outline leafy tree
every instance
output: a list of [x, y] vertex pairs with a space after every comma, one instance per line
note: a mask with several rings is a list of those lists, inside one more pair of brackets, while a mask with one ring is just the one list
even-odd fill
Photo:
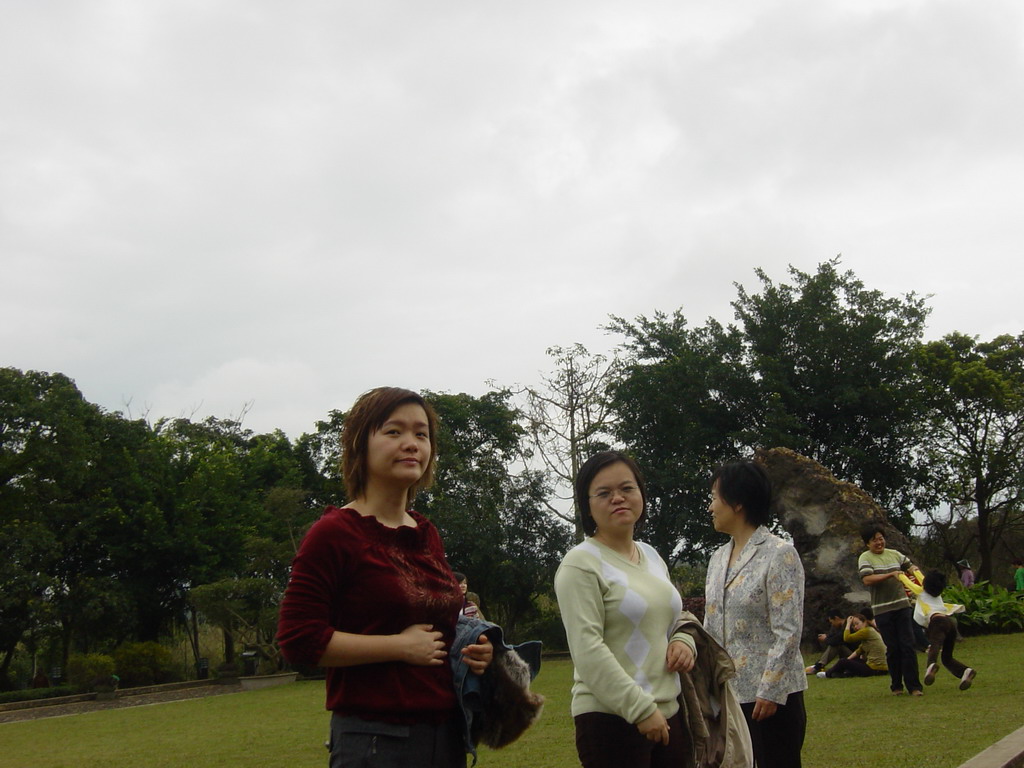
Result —
[[633, 323], [614, 316], [607, 329], [624, 335], [625, 362], [621, 378], [611, 383], [611, 402], [617, 414], [616, 435], [636, 459], [644, 473], [648, 491], [646, 523], [641, 537], [653, 545], [666, 561], [701, 559], [706, 551], [719, 542], [705, 512], [708, 501], [708, 478], [712, 467], [740, 450], [747, 425], [742, 421], [743, 403], [750, 400], [751, 384], [742, 368], [742, 342], [736, 329], [725, 329], [711, 319], [703, 328], [690, 329], [680, 311], [670, 316], [657, 312], [653, 318], [640, 317]]
[[[209, 418], [199, 423], [181, 419], [159, 425], [162, 436], [169, 441], [172, 451], [171, 462], [178, 490], [169, 518], [174, 535], [181, 546], [181, 574], [179, 583], [183, 601], [198, 594], [204, 599], [202, 613], [213, 616], [213, 599], [226, 593], [234, 602], [239, 585], [265, 584], [282, 591], [294, 550], [291, 542], [299, 513], [295, 507], [306, 496], [303, 489], [294, 487], [302, 480], [301, 461], [282, 432], [256, 436], [236, 421]], [[253, 587], [244, 599], [266, 598], [263, 610], [274, 611], [278, 600], [271, 592]], [[223, 622], [226, 659], [233, 661], [235, 625]], [[228, 584], [234, 590], [202, 590], [203, 586]], [[197, 626], [193, 623], [193, 650], [198, 654]], [[240, 613], [231, 601], [223, 609]], [[291, 518], [279, 514], [284, 507]]]
[[737, 284], [738, 299], [732, 304], [742, 328], [747, 373], [757, 385], [755, 400], [746, 403], [744, 418], [749, 427], [747, 443], [769, 447], [788, 447], [814, 459], [843, 479], [859, 484], [890, 512], [890, 517], [908, 527], [912, 510], [924, 502], [913, 495], [927, 473], [914, 451], [922, 439], [923, 413], [915, 361], [929, 310], [924, 299], [912, 293], [896, 299], [867, 288], [851, 271], [838, 272], [839, 258], [820, 264], [816, 273], [809, 274], [790, 267], [791, 284], [775, 284], [762, 269], [755, 270], [763, 290], [755, 295]]
[[35, 651], [37, 633], [51, 623], [45, 614], [43, 597], [51, 583], [44, 566], [52, 559], [53, 545], [52, 535], [38, 522], [10, 518], [0, 524], [0, 655], [0, 691], [10, 689], [13, 685], [8, 676], [16, 648], [23, 639]]
[[793, 284], [776, 284], [761, 270], [756, 270], [763, 291], [752, 294], [737, 284], [738, 298], [733, 304], [739, 325], [724, 327], [712, 319], [700, 328], [689, 329], [681, 312], [628, 321], [613, 317], [608, 329], [624, 335], [625, 362], [623, 376], [612, 385], [612, 400], [618, 418], [616, 436], [635, 453], [650, 480], [649, 530], [645, 535], [667, 559], [681, 541], [680, 558], [692, 550], [702, 553], [718, 540], [706, 521], [707, 478], [717, 462], [759, 447], [789, 447], [819, 461], [843, 479], [858, 483], [889, 509], [892, 517], [908, 526], [911, 510], [926, 503], [920, 480], [928, 473], [917, 450], [923, 435], [923, 411], [915, 359], [928, 309], [914, 294], [896, 299], [866, 288], [851, 272], [838, 273], [838, 259], [821, 264], [814, 275], [790, 268]]
[[[81, 560], [97, 527], [82, 518], [90, 473], [99, 453], [94, 430], [102, 412], [84, 399], [72, 380], [63, 375], [5, 368], [0, 370], [0, 588], [0, 615], [3, 619], [0, 677], [5, 678], [15, 646], [27, 629], [35, 625], [42, 600], [59, 601], [70, 585], [66, 572]], [[65, 642], [61, 663], [66, 664], [68, 647]]]
[[282, 540], [287, 542], [291, 559], [297, 551], [302, 537], [319, 512], [313, 510], [308, 503], [308, 492], [301, 488], [274, 487], [265, 492], [264, 505], [267, 516], [275, 522], [283, 532]]
[[[93, 637], [110, 637], [116, 642], [127, 637], [155, 641], [167, 630], [182, 608], [181, 591], [182, 568], [180, 548], [169, 525], [169, 513], [173, 511], [175, 490], [170, 464], [171, 455], [166, 442], [144, 420], [128, 420], [118, 413], [104, 414], [98, 435], [100, 451], [90, 479], [91, 515], [98, 527], [93, 542], [92, 562], [97, 566], [92, 578], [108, 581], [112, 602], [121, 606], [117, 622], [100, 620]], [[88, 571], [86, 564], [78, 564], [68, 575], [71, 579]]]
[[[524, 413], [531, 456], [539, 460], [553, 485], [551, 495], [562, 504], [558, 505], [545, 498], [544, 503], [549, 513], [573, 524], [577, 542], [583, 538], [578, 508], [573, 497], [573, 484], [580, 467], [592, 453], [606, 448], [614, 423], [614, 413], [606, 396], [607, 384], [618, 375], [619, 360], [601, 355], [593, 355], [582, 345], [577, 343], [569, 347], [552, 347], [547, 350], [548, 356], [554, 358], [555, 368], [551, 375], [542, 375], [540, 387], [521, 387], [518, 392], [525, 402]], [[564, 510], [570, 504], [572, 509], [571, 514]]]
[[980, 563], [977, 574], [980, 581], [993, 578], [993, 553], [997, 542], [1005, 540], [1012, 531], [1024, 531], [1024, 336], [1003, 335], [985, 343], [956, 332], [922, 347], [918, 363], [925, 382], [930, 410], [928, 452], [933, 471], [930, 485], [950, 509], [949, 519], [932, 521], [952, 528], [967, 511], [974, 515]]
[[170, 443], [172, 451], [171, 464], [177, 491], [170, 517], [175, 536], [182, 546], [183, 564], [187, 566], [186, 589], [199, 584], [209, 583], [240, 572], [245, 568], [245, 536], [255, 531], [255, 521], [260, 517], [260, 504], [246, 475], [245, 456], [252, 434], [235, 421], [210, 418], [198, 423], [183, 419], [158, 423], [158, 430]]
[[240, 630], [251, 634], [255, 643], [269, 647], [269, 639], [273, 637], [273, 626], [276, 619], [276, 610], [284, 590], [272, 580], [261, 578], [228, 578], [193, 588], [189, 594], [190, 600], [197, 610], [213, 623], [221, 628], [224, 636], [225, 665], [235, 664], [236, 637]]
[[344, 413], [337, 410], [331, 410], [326, 420], [317, 421], [315, 432], [301, 435], [296, 444], [296, 453], [303, 477], [302, 485], [309, 493], [312, 506], [318, 509], [332, 503], [340, 503], [344, 500], [345, 492], [341, 471], [341, 433], [344, 422]]
[[555, 568], [569, 543], [568, 530], [544, 509], [545, 483], [539, 472], [523, 470], [516, 475], [508, 470], [520, 454], [524, 430], [518, 422], [518, 413], [509, 406], [509, 391], [492, 391], [478, 398], [465, 394], [425, 393], [440, 418], [437, 476], [433, 487], [417, 498], [416, 508], [431, 518], [442, 535], [449, 562], [468, 575], [472, 587], [482, 595], [488, 614], [512, 633], [516, 624], [532, 607], [531, 598], [549, 584]]

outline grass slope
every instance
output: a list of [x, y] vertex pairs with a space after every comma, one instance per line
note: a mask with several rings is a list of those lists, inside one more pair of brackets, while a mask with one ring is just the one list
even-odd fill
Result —
[[[256, 691], [133, 708], [0, 725], [0, 768], [93, 768], [119, 766], [150, 768], [200, 768], [243, 765], [250, 768], [323, 767], [326, 763], [325, 741], [329, 717], [323, 710], [323, 683], [305, 682]], [[803, 763], [809, 768], [865, 763], [875, 768], [954, 768], [1024, 723], [1020, 692], [1024, 689], [1024, 634], [969, 638], [957, 649], [957, 657], [980, 670], [972, 690], [959, 692], [956, 679], [943, 670], [922, 699], [888, 694], [888, 678], [833, 680], [810, 679], [806, 698], [809, 723]], [[520, 741], [501, 751], [480, 750], [481, 768], [562, 768], [577, 765], [570, 711], [571, 664], [566, 661], [547, 661], [534, 687], [548, 698], [542, 719]]]

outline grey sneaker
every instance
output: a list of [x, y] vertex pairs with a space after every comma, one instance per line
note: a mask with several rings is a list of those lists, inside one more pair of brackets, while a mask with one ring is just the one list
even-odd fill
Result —
[[923, 679], [924, 685], [932, 685], [934, 682], [936, 674], [938, 670], [938, 663], [931, 663], [927, 668]]
[[823, 670], [816, 672], [816, 677], [823, 679], [825, 679], [827, 676], [826, 672]]
[[967, 668], [961, 677], [961, 681], [959, 687], [960, 691], [966, 690], [971, 687], [973, 680], [976, 675], [976, 671], [971, 668]]

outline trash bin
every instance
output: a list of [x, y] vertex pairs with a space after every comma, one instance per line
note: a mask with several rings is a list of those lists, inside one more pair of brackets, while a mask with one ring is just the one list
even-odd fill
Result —
[[196, 666], [197, 672], [197, 679], [204, 680], [209, 678], [209, 658], [202, 657], [197, 660]]
[[258, 658], [258, 652], [254, 651], [245, 651], [240, 654], [243, 662], [243, 676], [252, 676], [256, 675], [259, 661]]

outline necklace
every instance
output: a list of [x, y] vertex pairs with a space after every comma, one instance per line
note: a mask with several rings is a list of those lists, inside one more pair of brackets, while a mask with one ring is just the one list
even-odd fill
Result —
[[620, 550], [604, 539], [604, 538], [598, 531], [593, 538], [613, 551], [617, 552], [621, 556], [625, 556], [628, 561], [635, 564], [639, 564], [640, 560], [640, 553], [637, 545], [635, 541], [631, 541], [631, 550], [627, 556]]

